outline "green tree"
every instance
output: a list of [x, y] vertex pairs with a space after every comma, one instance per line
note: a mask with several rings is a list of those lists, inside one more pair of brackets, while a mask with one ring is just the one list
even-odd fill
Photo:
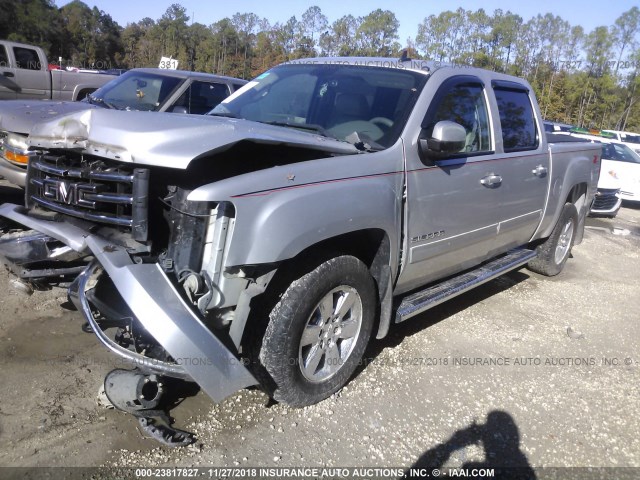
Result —
[[633, 51], [638, 45], [638, 34], [640, 31], [640, 9], [634, 5], [629, 11], [625, 12], [616, 20], [614, 25], [611, 30], [614, 40], [614, 44], [618, 49], [618, 54], [614, 74], [617, 75], [625, 52], [629, 49]]
[[302, 23], [304, 30], [304, 35], [311, 39], [311, 43], [314, 48], [316, 45], [316, 38], [320, 39], [320, 35], [327, 29], [328, 24], [328, 20], [321, 10], [318, 6], [311, 6], [302, 15]]
[[336, 56], [347, 56], [356, 54], [358, 46], [357, 47], [356, 36], [361, 20], [351, 15], [346, 15], [333, 22], [329, 30], [321, 35], [320, 40], [320, 47], [323, 55]]
[[245, 13], [243, 14], [237, 13], [232, 17], [231, 22], [237, 33], [235, 55], [241, 54], [243, 59], [242, 61], [243, 67], [241, 76], [246, 77], [250, 75], [251, 71], [251, 61], [250, 54], [253, 48], [255, 37], [255, 32], [261, 19], [254, 13]]
[[172, 57], [178, 59], [181, 65], [188, 63], [186, 49], [188, 25], [187, 24], [189, 18], [186, 13], [186, 9], [178, 4], [172, 4], [158, 21], [155, 28], [160, 29], [160, 36], [162, 39], [163, 55]]
[[148, 17], [146, 17], [138, 23], [144, 33], [137, 46], [137, 55], [139, 60], [134, 66], [143, 67], [157, 67], [161, 57], [164, 53], [162, 42], [162, 34], [155, 21]]
[[41, 47], [49, 54], [59, 55], [60, 47], [59, 40], [61, 32], [59, 13], [52, 0], [0, 0], [0, 38], [19, 42], [32, 43]]
[[238, 68], [238, 61], [235, 49], [238, 42], [238, 34], [229, 18], [225, 18], [211, 25], [212, 37], [211, 41], [212, 45], [212, 72], [223, 75], [233, 75]]
[[363, 55], [380, 56], [391, 56], [399, 52], [400, 46], [398, 42], [398, 33], [399, 23], [394, 14], [388, 10], [377, 9], [363, 18], [356, 32], [356, 37], [360, 51], [359, 53]]
[[511, 57], [516, 45], [518, 35], [523, 23], [523, 18], [508, 11], [496, 10], [491, 23], [491, 31], [489, 34], [489, 42], [491, 50], [490, 54], [494, 60], [494, 69], [501, 71], [507, 71], [512, 59]]
[[187, 58], [186, 64], [181, 66], [182, 69], [193, 71], [211, 71], [212, 63], [210, 50], [206, 47], [212, 36], [211, 30], [204, 25], [199, 23], [194, 23], [188, 27], [186, 34], [186, 40], [185, 51]]
[[466, 29], [464, 33], [464, 49], [460, 56], [461, 63], [485, 68], [490, 66], [492, 62], [489, 53], [490, 32], [492, 27], [492, 19], [482, 8], [474, 12], [470, 11], [465, 12], [465, 21]]
[[145, 30], [141, 24], [142, 22], [129, 24], [123, 29], [121, 36], [122, 51], [120, 65], [130, 68], [143, 65], [143, 59], [142, 59], [139, 51], [141, 42], [145, 34]]
[[610, 71], [610, 64], [609, 60], [611, 59], [614, 42], [609, 29], [605, 26], [600, 26], [595, 29], [586, 36], [584, 46], [585, 44], [587, 68], [593, 76], [598, 77], [602, 76]]
[[75, 0], [60, 9], [59, 14], [63, 32], [59, 46], [54, 50], [61, 56], [69, 60], [72, 65], [85, 68], [109, 68], [115, 66], [116, 58], [121, 58], [123, 49], [120, 36], [122, 29], [107, 13], [96, 8], [91, 9], [85, 3]]

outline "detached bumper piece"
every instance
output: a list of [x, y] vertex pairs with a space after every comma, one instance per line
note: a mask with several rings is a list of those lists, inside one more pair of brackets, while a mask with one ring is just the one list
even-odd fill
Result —
[[41, 282], [64, 284], [68, 285], [71, 279], [83, 271], [88, 265], [84, 255], [75, 251], [61, 242], [47, 235], [34, 230], [13, 231], [5, 229], [8, 233], [0, 234], [0, 256], [4, 259], [7, 266], [13, 274], [23, 281], [36, 283]]
[[116, 369], [107, 374], [104, 383], [105, 393], [108, 399], [115, 408], [129, 413], [137, 417], [140, 425], [145, 434], [167, 446], [174, 447], [185, 446], [195, 442], [196, 438], [193, 434], [171, 427], [172, 422], [166, 411], [166, 386], [163, 378], [155, 375], [146, 375], [139, 371]]
[[[146, 435], [168, 446], [176, 447], [188, 445], [196, 441], [193, 434], [173, 427], [168, 412], [173, 405], [171, 398], [176, 397], [179, 381], [196, 382], [214, 401], [219, 402], [236, 391], [258, 383], [244, 366], [200, 320], [187, 306], [164, 273], [157, 264], [135, 264], [123, 248], [112, 245], [100, 238], [90, 236], [85, 240], [96, 259], [76, 280], [69, 290], [69, 296], [102, 343], [115, 353], [138, 366], [133, 370], [114, 370], [105, 377], [105, 394], [115, 408], [136, 416], [142, 429]], [[115, 327], [118, 332], [113, 339], [106, 331]]]

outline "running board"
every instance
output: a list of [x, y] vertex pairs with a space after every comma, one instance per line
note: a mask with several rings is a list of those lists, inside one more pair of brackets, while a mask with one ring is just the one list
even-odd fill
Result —
[[476, 269], [452, 278], [436, 285], [410, 295], [403, 299], [396, 312], [395, 323], [399, 323], [423, 312], [441, 303], [489, 281], [511, 270], [520, 267], [536, 257], [536, 251], [523, 249], [510, 250], [506, 255], [480, 266]]

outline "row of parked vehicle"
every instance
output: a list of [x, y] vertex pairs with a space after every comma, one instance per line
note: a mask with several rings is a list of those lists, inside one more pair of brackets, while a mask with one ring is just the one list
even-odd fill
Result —
[[623, 202], [640, 202], [640, 134], [631, 132], [611, 130], [598, 130], [579, 128], [566, 124], [549, 122], [545, 122], [545, 131], [552, 134], [567, 135], [602, 145], [602, 162], [596, 197], [590, 211], [590, 215], [608, 217], [612, 218], [616, 216]]

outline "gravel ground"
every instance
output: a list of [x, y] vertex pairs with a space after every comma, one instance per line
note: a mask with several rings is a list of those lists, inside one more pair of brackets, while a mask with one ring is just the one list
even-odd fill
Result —
[[[233, 466], [408, 467], [415, 465], [454, 467], [473, 465], [640, 467], [639, 411], [640, 403], [640, 325], [637, 320], [640, 309], [640, 209], [624, 207], [616, 219], [589, 219], [584, 244], [575, 247], [562, 275], [548, 279], [523, 269], [502, 277], [391, 329], [387, 339], [373, 342], [356, 377], [331, 399], [299, 410], [269, 402], [259, 390], [245, 390], [216, 406], [202, 393], [187, 399], [173, 411], [178, 426], [197, 433], [199, 442], [187, 448], [171, 450], [141, 437], [133, 417], [99, 408], [93, 400], [104, 375], [118, 364], [92, 336], [82, 333], [79, 315], [59, 307], [66, 301], [65, 291], [55, 290], [24, 296], [12, 289], [7, 273], [0, 273], [0, 361], [4, 388], [0, 389], [0, 466]], [[19, 192], [0, 184], [0, 201], [19, 201]]]

